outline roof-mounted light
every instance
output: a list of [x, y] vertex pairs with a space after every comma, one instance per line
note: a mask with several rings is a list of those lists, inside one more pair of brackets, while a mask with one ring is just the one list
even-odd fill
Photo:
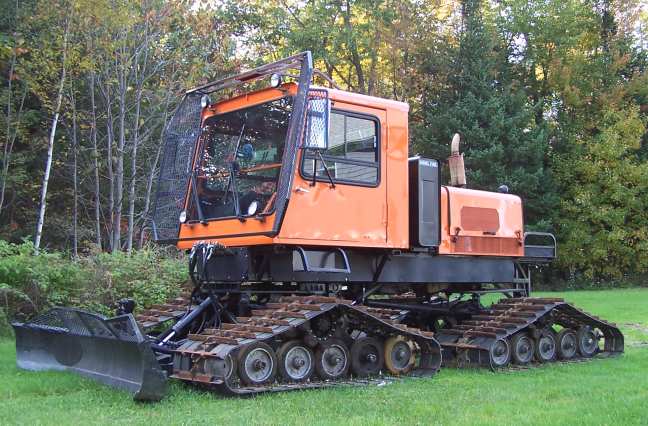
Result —
[[270, 82], [271, 87], [276, 88], [280, 86], [282, 82], [282, 80], [281, 75], [275, 73], [271, 75]]

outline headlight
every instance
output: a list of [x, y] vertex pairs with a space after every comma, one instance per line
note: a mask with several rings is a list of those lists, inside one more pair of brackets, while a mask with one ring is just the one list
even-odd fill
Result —
[[270, 81], [271, 87], [276, 88], [280, 86], [282, 82], [281, 76], [280, 75], [275, 73], [276, 74], [272, 74], [271, 77]]
[[255, 200], [251, 202], [248, 207], [247, 212], [248, 215], [251, 216], [255, 214], [258, 208], [258, 201]]
[[187, 218], [187, 214], [186, 210], [184, 210], [180, 213], [179, 218], [179, 222], [181, 223], [185, 223]]
[[211, 101], [208, 95], [203, 95], [201, 98], [201, 106], [203, 109], [211, 105]]

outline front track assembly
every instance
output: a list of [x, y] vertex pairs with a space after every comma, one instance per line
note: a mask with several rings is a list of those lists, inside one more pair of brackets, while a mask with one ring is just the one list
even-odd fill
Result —
[[617, 355], [623, 352], [624, 344], [623, 336], [617, 326], [585, 312], [558, 298], [507, 298], [450, 328], [439, 330], [435, 336], [443, 347], [444, 363], [458, 367], [483, 366], [496, 370], [507, 368], [512, 364], [518, 367], [558, 361], [567, 362], [601, 356]]
[[324, 387], [339, 384], [367, 383], [367, 377], [374, 377], [383, 372], [393, 375], [431, 376], [441, 367], [441, 348], [432, 333], [408, 327], [398, 322], [403, 313], [392, 309], [379, 309], [352, 305], [350, 301], [324, 296], [284, 296], [276, 303], [268, 303], [263, 310], [253, 310], [251, 316], [236, 318], [237, 323], [223, 323], [219, 329], [206, 329], [197, 334], [189, 334], [185, 342], [175, 350], [173, 373], [171, 377], [187, 382], [206, 386], [227, 395], [246, 395], [268, 392]]

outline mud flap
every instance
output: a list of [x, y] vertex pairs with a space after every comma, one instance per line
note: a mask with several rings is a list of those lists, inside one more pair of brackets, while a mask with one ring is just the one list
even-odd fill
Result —
[[55, 308], [26, 323], [12, 323], [16, 336], [17, 364], [19, 368], [35, 371], [54, 370], [75, 372], [113, 387], [123, 389], [133, 393], [135, 400], [150, 401], [160, 401], [166, 392], [166, 374], [160, 367], [147, 339], [142, 333], [131, 314], [107, 319], [101, 316], [72, 308]]

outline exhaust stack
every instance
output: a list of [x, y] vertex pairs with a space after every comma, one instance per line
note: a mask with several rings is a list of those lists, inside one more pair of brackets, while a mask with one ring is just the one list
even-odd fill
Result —
[[459, 151], [460, 135], [456, 132], [451, 143], [451, 155], [448, 159], [448, 162], [450, 170], [450, 185], [462, 187], [466, 186], [466, 182], [465, 169], [463, 155]]

